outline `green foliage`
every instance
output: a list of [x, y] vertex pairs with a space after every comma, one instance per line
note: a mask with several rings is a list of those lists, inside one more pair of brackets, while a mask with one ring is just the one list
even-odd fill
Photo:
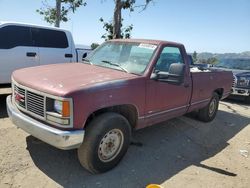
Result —
[[199, 58], [197, 53], [195, 50], [194, 53], [192, 55], [193, 61], [194, 63], [205, 64], [217, 64], [219, 62], [218, 58], [214, 57], [216, 56], [204, 57], [201, 55], [203, 53], [199, 53]]
[[213, 65], [218, 63], [220, 61], [215, 57], [209, 57], [211, 58], [203, 59], [205, 58], [201, 59], [199, 59], [195, 62], [197, 63], [202, 64], [213, 64]]
[[217, 64], [218, 63], [218, 59], [214, 57], [210, 58], [207, 59], [207, 64]]
[[129, 12], [133, 12], [134, 10], [140, 8], [138, 9], [142, 9], [139, 11], [141, 11], [145, 10], [150, 2], [153, 2], [153, 0], [145, 0], [145, 3], [143, 4], [136, 4], [136, 0], [124, 0], [126, 1], [122, 1], [122, 9], [127, 9], [131, 11]]
[[195, 50], [192, 56], [193, 62], [196, 62], [197, 60], [197, 52]]
[[[100, 22], [104, 23], [103, 24], [103, 28], [107, 32], [100, 37], [106, 40], [105, 41], [113, 39], [113, 25], [112, 21], [108, 22], [104, 21], [104, 19], [102, 18], [100, 18]], [[121, 38], [131, 38], [131, 31], [133, 30], [133, 26], [132, 24], [123, 28], [121, 28]], [[121, 26], [122, 27], [123, 27], [122, 23]], [[123, 19], [122, 20], [123, 22]]]
[[122, 28], [122, 20], [123, 22], [121, 11], [122, 13], [122, 9], [124, 10], [128, 10], [131, 12], [135, 11], [135, 9], [140, 9], [140, 12], [145, 10], [150, 2], [153, 2], [153, 0], [144, 0], [144, 3], [142, 4], [136, 4], [137, 1], [135, 0], [114, 0], [115, 6], [113, 20], [108, 22], [104, 21], [103, 18], [100, 18], [100, 22], [104, 23], [103, 24], [103, 27], [105, 30], [107, 32], [100, 37], [106, 39], [104, 40], [109, 40], [115, 38], [130, 38], [131, 36], [131, 31], [133, 30], [133, 26], [132, 24], [126, 27]]
[[92, 51], [93, 50], [97, 48], [99, 45], [98, 43], [92, 43], [91, 46]]
[[58, 0], [60, 1], [61, 1], [60, 17], [58, 19], [57, 16], [57, 10], [55, 5], [55, 7], [48, 4], [47, 0], [43, 0], [42, 2], [42, 6], [41, 8], [36, 10], [36, 12], [43, 16], [45, 21], [51, 24], [55, 24], [57, 19], [61, 22], [61, 21], [66, 22], [69, 20], [68, 14], [71, 12], [73, 12], [73, 13], [81, 6], [86, 6], [87, 4], [85, 1], [81, 0]]

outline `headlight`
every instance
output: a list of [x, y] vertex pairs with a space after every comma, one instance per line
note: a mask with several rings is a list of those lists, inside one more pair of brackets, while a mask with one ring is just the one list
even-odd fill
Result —
[[72, 115], [74, 114], [71, 114], [73, 109], [70, 108], [73, 108], [71, 103], [72, 101], [67, 99], [63, 100], [57, 99], [47, 98], [46, 116], [46, 120], [57, 125], [58, 126], [72, 126], [72, 121], [73, 123]]
[[55, 100], [54, 103], [54, 109], [57, 113], [61, 114], [62, 112], [62, 110], [63, 106], [62, 101]]
[[55, 100], [54, 103], [54, 110], [58, 113], [62, 115], [62, 117], [69, 117], [70, 115], [70, 105], [69, 101], [63, 101]]

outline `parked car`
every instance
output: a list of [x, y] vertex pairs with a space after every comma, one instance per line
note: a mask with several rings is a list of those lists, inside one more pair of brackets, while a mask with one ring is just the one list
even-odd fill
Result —
[[11, 82], [11, 75], [13, 71], [22, 68], [41, 65], [61, 63], [68, 62], [74, 62], [81, 61], [81, 57], [87, 51], [80, 49], [76, 50], [74, 42], [71, 34], [69, 31], [57, 28], [34, 25], [24, 23], [2, 22], [0, 24], [0, 66], [1, 64], [0, 73], [0, 84], [5, 84]]
[[164, 41], [146, 40], [121, 39], [106, 42], [97, 48], [83, 63], [61, 64], [28, 68], [15, 71], [12, 76], [12, 83], [13, 91], [12, 96], [7, 96], [7, 107], [9, 116], [14, 124], [30, 134], [57, 148], [64, 149], [78, 148], [78, 157], [81, 165], [93, 173], [99, 173], [107, 171], [116, 166], [125, 154], [130, 143], [132, 131], [158, 123], [191, 112], [196, 111], [199, 119], [205, 122], [211, 121], [215, 118], [218, 108], [219, 100], [229, 96], [233, 79], [232, 72], [223, 71], [195, 72], [190, 71], [188, 57], [182, 44]]
[[233, 73], [233, 78], [232, 91], [231, 95], [235, 95], [244, 97], [246, 102], [249, 103], [250, 103], [250, 59], [245, 58], [243, 59], [223, 59], [219, 61], [221, 62], [214, 66], [214, 68], [218, 69], [227, 70], [231, 70]]

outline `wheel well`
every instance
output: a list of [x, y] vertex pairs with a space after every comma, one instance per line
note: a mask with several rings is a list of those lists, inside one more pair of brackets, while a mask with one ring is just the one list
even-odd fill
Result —
[[219, 88], [217, 89], [213, 92], [217, 93], [220, 99], [222, 98], [224, 90], [223, 88]]
[[98, 110], [89, 115], [85, 124], [85, 127], [88, 126], [89, 122], [91, 122], [92, 119], [101, 114], [108, 112], [114, 112], [122, 115], [128, 120], [130, 124], [132, 129], [135, 128], [136, 124], [137, 124], [138, 116], [137, 108], [135, 106], [131, 105], [118, 105], [116, 106], [108, 107], [101, 109]]

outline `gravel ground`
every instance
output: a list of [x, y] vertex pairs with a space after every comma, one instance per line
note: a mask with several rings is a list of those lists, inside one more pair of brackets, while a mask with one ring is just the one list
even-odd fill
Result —
[[142, 143], [142, 146], [131, 145], [126, 155], [119, 165], [114, 169], [106, 173], [94, 176], [81, 167], [77, 159], [76, 150], [64, 151], [56, 149], [36, 139], [13, 125], [7, 116], [5, 102], [7, 94], [0, 94], [0, 187], [70, 187], [75, 188], [82, 187], [121, 187], [142, 188], [151, 183], [161, 184], [164, 187], [176, 188], [181, 187], [191, 188], [200, 187], [219, 187], [246, 188], [250, 186], [250, 106], [238, 101], [228, 100], [220, 103], [219, 111], [215, 120], [210, 123], [203, 123], [186, 116], [178, 118], [138, 131], [134, 135], [134, 139]]

